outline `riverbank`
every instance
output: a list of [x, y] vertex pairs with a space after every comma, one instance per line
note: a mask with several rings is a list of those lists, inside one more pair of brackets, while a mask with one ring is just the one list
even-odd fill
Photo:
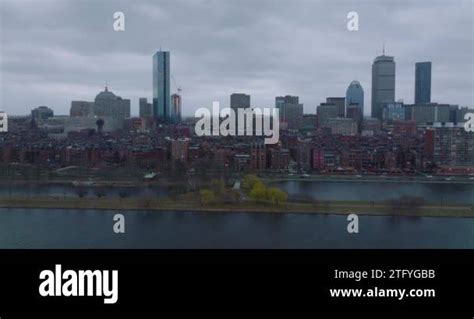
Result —
[[396, 205], [392, 203], [353, 201], [320, 201], [309, 203], [288, 202], [281, 205], [270, 205], [266, 203], [258, 203], [250, 201], [228, 204], [218, 203], [203, 205], [198, 201], [182, 198], [158, 200], [150, 200], [127, 198], [119, 199], [97, 198], [73, 198], [51, 197], [34, 197], [30, 198], [19, 197], [7, 199], [0, 199], [0, 208], [39, 208], [50, 209], [119, 210], [131, 211], [138, 210], [173, 211], [225, 212], [296, 213], [331, 214], [348, 214], [355, 213], [361, 215], [417, 216], [436, 217], [474, 217], [474, 210], [471, 206], [453, 205], [447, 206], [425, 205], [414, 206], [402, 205]]
[[367, 176], [347, 175], [309, 175], [306, 177], [297, 176], [273, 177], [265, 177], [261, 179], [268, 183], [291, 182], [346, 182], [353, 183], [351, 182], [360, 183], [411, 183], [434, 184], [461, 184], [474, 185], [474, 180], [472, 176], [453, 177], [441, 176], [437, 176], [429, 178], [422, 176], [395, 176], [379, 175]]
[[[288, 175], [276, 174], [269, 175], [263, 174], [260, 178], [266, 183], [297, 182], [321, 182], [360, 183], [410, 183], [433, 184], [453, 184], [474, 185], [474, 176], [422, 175], [415, 176], [409, 175], [386, 175], [382, 174], [376, 175], [347, 175], [335, 174], [331, 175], [319, 174], [310, 174], [304, 175], [292, 174]], [[30, 178], [32, 179], [19, 177], [13, 178], [9, 177], [5, 178], [0, 178], [0, 185], [23, 185], [27, 184], [46, 185], [70, 185], [77, 184], [87, 186], [119, 186], [123, 187], [160, 186], [164, 186], [187, 185], [187, 180], [161, 176], [151, 180], [118, 178], [113, 179], [97, 177], [91, 179], [85, 179], [81, 176], [75, 177], [63, 177], [44, 179]], [[244, 177], [234, 177], [234, 179], [238, 180]]]
[[167, 179], [144, 181], [115, 180], [108, 181], [106, 180], [95, 180], [91, 182], [88, 180], [60, 179], [38, 180], [18, 179], [13, 180], [0, 180], [0, 186], [17, 185], [42, 185], [46, 186], [50, 185], [69, 186], [67, 185], [78, 187], [76, 188], [85, 187], [136, 187], [159, 186], [167, 187], [168, 186], [175, 186], [186, 185], [186, 182]]

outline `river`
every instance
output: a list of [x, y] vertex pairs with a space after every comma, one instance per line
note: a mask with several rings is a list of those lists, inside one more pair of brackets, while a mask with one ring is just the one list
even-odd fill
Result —
[[[0, 208], [0, 248], [290, 248], [474, 248], [474, 218], [366, 216], [360, 216], [358, 234], [349, 234], [346, 229], [348, 223], [344, 215], [315, 214], [227, 213], [132, 211], [114, 211], [59, 209], [14, 209]], [[429, 203], [474, 204], [474, 184], [437, 184], [365, 182], [319, 182], [295, 181], [275, 183], [288, 192], [291, 197], [301, 197], [319, 200], [368, 200], [379, 201], [399, 198], [403, 196], [419, 196]], [[65, 185], [23, 185], [0, 186], [0, 196], [78, 196], [77, 187]], [[126, 191], [128, 196], [139, 198], [166, 196], [177, 191], [167, 187], [154, 187], [126, 188], [104, 187], [105, 197], [118, 198], [120, 191]], [[113, 229], [113, 216], [118, 213], [125, 214], [125, 234], [114, 234]], [[87, 187], [85, 196], [95, 196], [98, 187]]]

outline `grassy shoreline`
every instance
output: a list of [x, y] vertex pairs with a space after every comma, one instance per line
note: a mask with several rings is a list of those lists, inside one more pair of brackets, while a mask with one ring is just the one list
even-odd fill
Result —
[[131, 198], [118, 199], [98, 198], [78, 198], [44, 197], [18, 198], [0, 199], [0, 208], [75, 209], [116, 210], [143, 211], [141, 210], [167, 211], [225, 212], [250, 213], [302, 213], [325, 214], [345, 214], [355, 213], [361, 215], [408, 216], [425, 217], [474, 217], [474, 209], [469, 206], [457, 206], [453, 205], [447, 206], [425, 205], [414, 207], [400, 205], [396, 206], [387, 203], [379, 202], [347, 201], [324, 201], [309, 203], [288, 202], [281, 206], [245, 201], [240, 203], [224, 204], [219, 203], [202, 205], [199, 201], [181, 198], [175, 199], [151, 200], [139, 200]]

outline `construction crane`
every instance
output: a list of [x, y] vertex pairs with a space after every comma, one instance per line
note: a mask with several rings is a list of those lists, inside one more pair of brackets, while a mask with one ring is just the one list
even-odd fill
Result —
[[178, 95], [182, 95], [181, 94], [182, 89], [181, 86], [178, 85], [173, 75], [171, 75], [171, 77], [173, 81], [174, 85], [176, 88]]

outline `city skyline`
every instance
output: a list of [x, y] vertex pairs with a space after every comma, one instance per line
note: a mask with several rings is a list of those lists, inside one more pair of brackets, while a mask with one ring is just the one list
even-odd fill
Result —
[[[240, 92], [251, 95], [253, 106], [273, 107], [276, 96], [287, 95], [299, 96], [305, 112], [315, 114], [317, 105], [329, 97], [343, 97], [349, 84], [357, 79], [365, 90], [365, 114], [370, 115], [371, 65], [375, 57], [382, 54], [382, 43], [386, 45], [386, 55], [394, 56], [396, 61], [396, 88], [395, 99], [413, 103], [415, 80], [415, 62], [432, 61], [432, 101], [472, 107], [473, 99], [472, 58], [472, 17], [469, 13], [473, 3], [459, 0], [455, 5], [440, 3], [425, 5], [420, 2], [408, 6], [393, 3], [388, 12], [387, 5], [344, 3], [332, 6], [325, 2], [310, 4], [298, 1], [286, 8], [297, 17], [319, 20], [317, 25], [304, 20], [289, 23], [265, 1], [256, 2], [250, 9], [230, 4], [219, 4], [208, 20], [198, 22], [192, 17], [187, 17], [189, 24], [204, 29], [223, 24], [214, 31], [210, 30], [206, 40], [220, 40], [216, 42], [197, 43], [198, 39], [188, 39], [178, 26], [168, 27], [169, 32], [156, 35], [153, 42], [143, 28], [154, 28], [169, 20], [165, 14], [178, 18], [182, 13], [173, 11], [169, 1], [154, 5], [150, 2], [131, 7], [117, 1], [117, 10], [125, 11], [126, 29], [123, 33], [112, 30], [113, 1], [106, 7], [86, 1], [80, 6], [71, 3], [43, 2], [41, 8], [5, 1], [0, 6], [2, 37], [4, 45], [1, 49], [1, 70], [0, 108], [11, 114], [28, 114], [31, 109], [40, 105], [48, 105], [58, 114], [68, 114], [71, 100], [87, 100], [98, 93], [106, 81], [114, 92], [131, 101], [132, 115], [138, 114], [138, 100], [141, 96], [152, 100], [152, 70], [150, 58], [161, 46], [172, 54], [171, 73], [182, 90], [183, 115], [191, 116], [196, 108], [210, 105], [214, 99], [228, 106], [231, 93]], [[71, 43], [66, 35], [80, 38], [92, 28], [97, 28], [97, 35], [90, 35], [97, 47], [89, 48]], [[346, 13], [355, 10], [360, 14], [360, 31], [350, 32], [346, 28]], [[64, 14], [73, 10], [95, 12], [90, 22], [67, 19]], [[208, 1], [198, 8], [191, 4], [178, 2], [176, 6], [186, 11], [196, 8], [198, 15], [216, 2]], [[37, 34], [36, 45], [19, 41], [31, 30]], [[237, 21], [222, 21], [229, 11], [242, 18]], [[282, 44], [295, 29], [303, 37]], [[435, 13], [441, 14], [449, 23], [438, 25], [434, 18]], [[439, 40], [444, 33], [452, 35], [451, 45]], [[254, 33], [255, 24], [259, 25], [262, 35], [244, 39]], [[425, 31], [413, 28], [422, 21], [426, 26]], [[17, 22], [15, 16], [25, 24], [12, 31]], [[282, 24], [276, 32], [270, 32], [268, 27]], [[254, 20], [263, 10], [270, 15]], [[275, 53], [272, 49], [287, 49], [288, 53]], [[61, 17], [53, 23], [46, 22], [52, 17]], [[171, 84], [171, 94], [177, 91], [176, 84]], [[312, 17], [304, 13], [313, 8]], [[403, 38], [406, 33], [417, 40]], [[324, 6], [325, 16], [317, 9]], [[384, 27], [377, 25], [383, 17]], [[36, 56], [31, 56], [32, 48], [36, 49]], [[54, 28], [57, 32], [45, 37]], [[424, 10], [429, 14], [414, 14]], [[27, 19], [34, 13], [35, 19]], [[22, 93], [26, 87], [29, 94]]]

